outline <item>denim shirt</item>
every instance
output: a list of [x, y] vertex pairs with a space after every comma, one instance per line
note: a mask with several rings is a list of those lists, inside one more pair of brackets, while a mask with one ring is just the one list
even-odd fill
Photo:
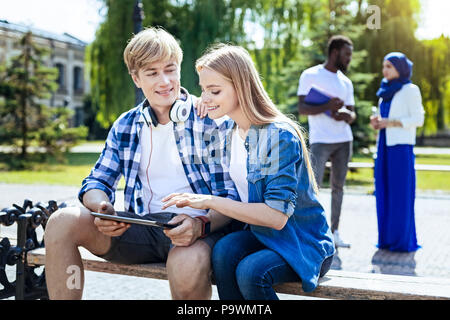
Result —
[[[317, 288], [321, 266], [324, 260], [335, 253], [335, 249], [330, 228], [329, 228], [323, 208], [319, 202], [310, 182], [306, 165], [303, 156], [300, 139], [294, 129], [287, 123], [278, 122], [260, 126], [251, 125], [245, 143], [248, 154], [247, 161], [247, 174], [249, 197], [249, 203], [264, 203], [270, 207], [284, 213], [289, 217], [282, 231], [267, 227], [250, 225], [250, 229], [263, 244], [281, 255], [300, 277], [302, 281], [302, 287], [305, 292], [309, 292]], [[231, 134], [227, 134], [226, 149], [230, 151]], [[234, 122], [228, 126], [233, 127]]]

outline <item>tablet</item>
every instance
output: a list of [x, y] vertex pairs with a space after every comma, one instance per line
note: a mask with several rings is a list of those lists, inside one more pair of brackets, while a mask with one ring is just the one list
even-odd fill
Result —
[[104, 214], [95, 212], [91, 212], [91, 216], [92, 215], [99, 218], [107, 220], [110, 220], [132, 224], [139, 224], [143, 225], [159, 227], [164, 228], [173, 228], [177, 227], [180, 223], [176, 224], [169, 224], [158, 221], [135, 218], [126, 217], [114, 215]]

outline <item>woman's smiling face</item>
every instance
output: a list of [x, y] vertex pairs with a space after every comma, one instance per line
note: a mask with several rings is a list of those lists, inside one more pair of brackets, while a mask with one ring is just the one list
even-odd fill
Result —
[[389, 81], [400, 77], [398, 72], [392, 63], [388, 60], [384, 60], [383, 64], [383, 68], [382, 70], [384, 78], [385, 78]]
[[216, 119], [226, 115], [230, 116], [239, 110], [239, 105], [236, 91], [232, 83], [217, 72], [207, 67], [203, 67], [199, 72], [199, 82], [202, 89], [202, 96], [201, 94], [202, 102], [207, 106], [208, 116], [212, 119]]

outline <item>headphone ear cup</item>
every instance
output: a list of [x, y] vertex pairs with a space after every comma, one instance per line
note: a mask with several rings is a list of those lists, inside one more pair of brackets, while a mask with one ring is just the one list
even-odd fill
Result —
[[189, 100], [185, 101], [181, 100], [176, 100], [172, 106], [169, 113], [170, 120], [174, 122], [183, 122], [187, 120], [189, 116], [190, 112], [191, 105]]

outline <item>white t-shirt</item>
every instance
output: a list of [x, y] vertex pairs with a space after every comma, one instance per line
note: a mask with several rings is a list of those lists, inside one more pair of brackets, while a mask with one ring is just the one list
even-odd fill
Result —
[[193, 217], [206, 214], [206, 210], [193, 209], [189, 207], [179, 208], [172, 206], [164, 210], [160, 210], [163, 204], [161, 200], [168, 195], [172, 193], [193, 193], [184, 171], [176, 144], [173, 129], [173, 122], [171, 121], [165, 125], [159, 124], [155, 127], [150, 128], [144, 124], [142, 128], [140, 140], [142, 153], [141, 154], [141, 160], [138, 174], [143, 186], [143, 198], [144, 210], [151, 213], [164, 212], [184, 213]]
[[238, 131], [238, 127], [236, 126], [233, 131], [232, 138], [231, 146], [230, 165], [230, 176], [234, 183], [238, 192], [242, 202], [248, 202], [248, 192], [247, 169], [247, 151], [245, 147], [245, 142], [240, 136]]
[[[307, 95], [312, 86], [318, 87], [332, 97], [337, 97], [344, 101], [344, 105], [350, 106], [354, 106], [353, 86], [351, 80], [340, 71], [334, 73], [328, 70], [322, 65], [318, 65], [307, 69], [300, 75], [299, 84], [297, 95]], [[310, 143], [336, 143], [352, 141], [353, 137], [350, 125], [343, 121], [337, 121], [324, 113], [314, 115], [308, 115], [309, 133], [309, 139]]]

